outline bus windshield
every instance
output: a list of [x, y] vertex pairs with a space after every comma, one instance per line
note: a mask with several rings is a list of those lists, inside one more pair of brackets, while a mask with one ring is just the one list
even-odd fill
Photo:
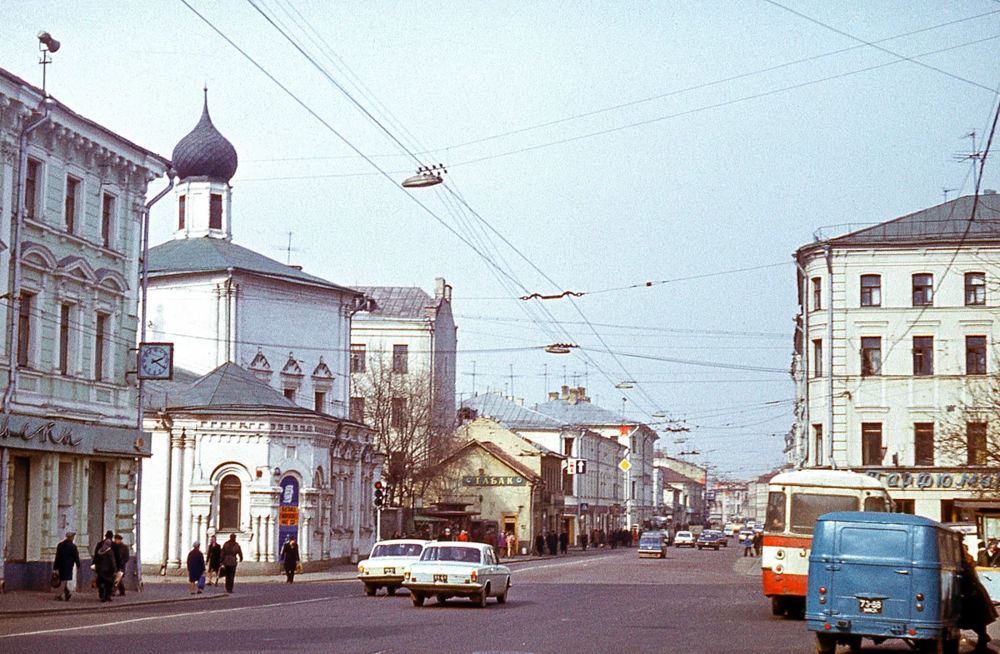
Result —
[[790, 531], [795, 533], [812, 534], [817, 520], [823, 514], [836, 511], [859, 511], [859, 497], [853, 496], [801, 493], [793, 493], [791, 499]]

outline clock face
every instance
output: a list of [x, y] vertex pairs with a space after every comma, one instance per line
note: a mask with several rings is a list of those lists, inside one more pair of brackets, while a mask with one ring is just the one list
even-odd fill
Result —
[[172, 379], [172, 358], [173, 346], [169, 343], [146, 343], [139, 346], [138, 376], [142, 379]]

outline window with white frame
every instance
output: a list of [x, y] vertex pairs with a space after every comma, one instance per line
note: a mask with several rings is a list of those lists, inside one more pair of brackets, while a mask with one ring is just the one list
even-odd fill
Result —
[[916, 376], [929, 376], [934, 374], [934, 338], [931, 336], [913, 336], [913, 374]]
[[933, 275], [924, 273], [912, 275], [912, 306], [931, 306], [933, 303]]
[[822, 281], [821, 277], [815, 277], [811, 279], [812, 297], [812, 310], [822, 310]]
[[64, 220], [65, 230], [71, 234], [75, 234], [77, 230], [78, 216], [80, 209], [80, 196], [81, 180], [71, 176], [66, 176], [66, 182], [64, 204]]
[[101, 242], [104, 247], [110, 249], [113, 247], [113, 241], [114, 219], [116, 203], [116, 197], [105, 192], [102, 197], [101, 234]]
[[98, 381], [107, 381], [107, 376], [105, 369], [105, 359], [106, 341], [109, 317], [107, 313], [98, 312], [96, 318], [94, 348], [94, 379]]
[[60, 304], [59, 341], [59, 356], [58, 367], [61, 375], [69, 375], [71, 360], [70, 354], [71, 342], [71, 334], [72, 330], [71, 323], [73, 308], [71, 304]]
[[24, 191], [24, 206], [26, 218], [34, 219], [36, 215], [38, 194], [40, 190], [41, 174], [42, 165], [39, 161], [29, 158], [27, 161]]
[[967, 306], [986, 305], [986, 288], [985, 273], [981, 272], [970, 272], [965, 274], [965, 303]]
[[862, 377], [879, 375], [881, 372], [881, 337], [862, 337], [861, 342], [861, 373]]
[[866, 275], [861, 275], [860, 282], [861, 307], [877, 307], [881, 306], [881, 276], [877, 274], [868, 274]]
[[822, 356], [823, 354], [822, 339], [815, 339], [812, 341], [813, 345], [813, 377], [822, 377], [823, 373], [823, 369]]

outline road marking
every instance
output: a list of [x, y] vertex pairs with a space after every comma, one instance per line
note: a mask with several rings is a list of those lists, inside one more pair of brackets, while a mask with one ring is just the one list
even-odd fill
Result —
[[525, 572], [544, 569], [548, 568], [561, 567], [581, 564], [586, 565], [592, 562], [589, 558], [588, 559], [580, 560], [561, 563], [553, 563], [528, 567], [521, 569]]
[[167, 620], [194, 616], [260, 609], [266, 609], [332, 600], [336, 598], [332, 597], [327, 597], [304, 600], [268, 604], [255, 606], [197, 611], [168, 615], [152, 616], [122, 620], [91, 625], [42, 630], [12, 634], [0, 635], [0, 639], [7, 639], [17, 637], [52, 634], [95, 629], [156, 620]]

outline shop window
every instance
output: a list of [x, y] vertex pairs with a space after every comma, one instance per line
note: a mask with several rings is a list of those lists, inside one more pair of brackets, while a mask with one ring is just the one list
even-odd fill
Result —
[[221, 480], [220, 487], [219, 514], [219, 530], [239, 530], [240, 525], [242, 490], [242, 485], [238, 477], [234, 475], [227, 475]]
[[897, 513], [915, 515], [915, 500], [911, 499], [896, 499], [894, 502], [894, 512]]
[[881, 275], [873, 274], [868, 275], [862, 275], [860, 280], [861, 284], [861, 307], [877, 307], [881, 306]]

